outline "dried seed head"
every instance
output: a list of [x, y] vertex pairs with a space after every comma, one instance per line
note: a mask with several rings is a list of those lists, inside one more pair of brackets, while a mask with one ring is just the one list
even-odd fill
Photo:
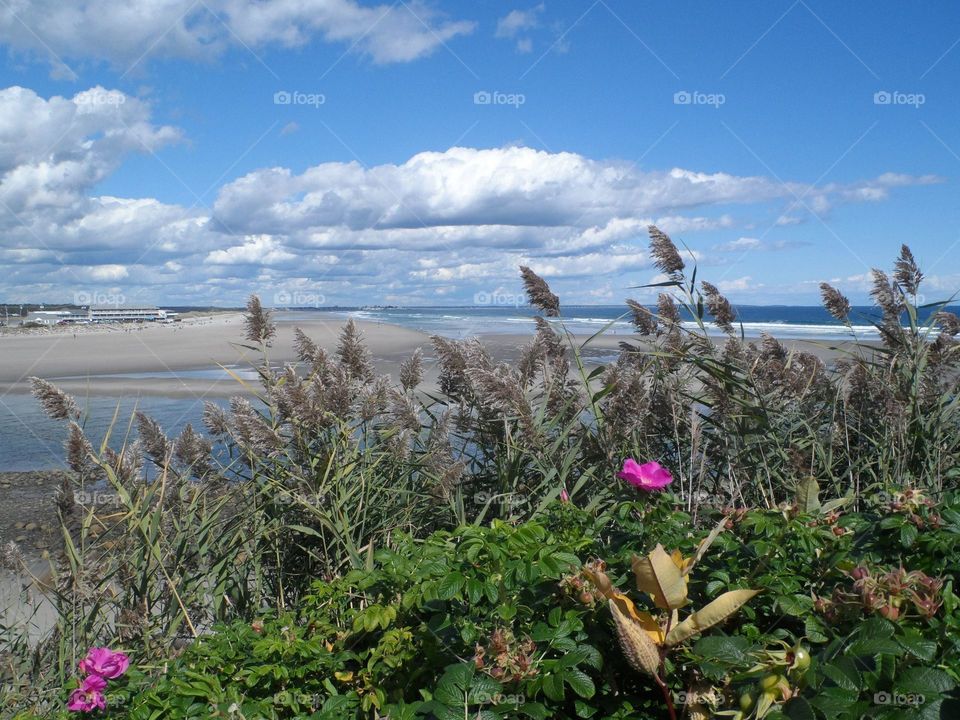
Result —
[[337, 349], [337, 354], [340, 364], [351, 377], [365, 381], [371, 381], [374, 374], [369, 350], [365, 347], [362, 341], [362, 334], [351, 317], [342, 330]]
[[650, 335], [655, 333], [657, 328], [657, 323], [655, 315], [648, 309], [636, 301], [628, 298], [625, 302], [631, 311], [633, 324], [641, 335]]
[[295, 328], [294, 333], [294, 347], [298, 358], [301, 362], [313, 364], [316, 356], [319, 350], [318, 346], [299, 328]]
[[546, 282], [528, 267], [520, 266], [524, 287], [527, 294], [529, 303], [540, 310], [548, 317], [558, 317], [560, 313], [560, 304], [558, 296], [553, 293]]
[[463, 344], [438, 336], [432, 336], [431, 338], [438, 361], [439, 367], [439, 376], [438, 381], [441, 392], [457, 400], [465, 399], [472, 387], [467, 373], [468, 361]]
[[372, 421], [384, 412], [388, 401], [389, 393], [389, 384], [386, 377], [380, 376], [374, 382], [365, 384], [360, 393], [360, 400], [358, 412], [361, 420], [368, 422]]
[[564, 344], [560, 336], [554, 329], [550, 322], [541, 317], [535, 317], [534, 319], [537, 327], [535, 335], [535, 341], [539, 343], [544, 353], [549, 358], [554, 359], [566, 357], [566, 350]]
[[173, 455], [179, 463], [199, 477], [203, 477], [210, 472], [210, 456], [212, 449], [212, 444], [193, 430], [192, 425], [188, 423], [174, 442], [173, 449]]
[[113, 471], [119, 483], [129, 490], [134, 487], [139, 478], [142, 467], [142, 458], [143, 454], [141, 443], [137, 441], [125, 447], [118, 453], [109, 447], [104, 448], [103, 460]]
[[960, 334], [960, 319], [953, 313], [946, 311], [941, 311], [936, 314], [935, 319], [941, 329], [941, 333], [950, 337]]
[[873, 286], [870, 294], [873, 298], [875, 303], [882, 309], [885, 319], [892, 320], [898, 320], [902, 309], [902, 300], [898, 288], [883, 271], [874, 268], [871, 272], [873, 280]]
[[94, 450], [91, 444], [80, 427], [75, 421], [70, 421], [68, 436], [65, 446], [68, 466], [81, 477], [88, 478], [96, 467], [95, 463], [92, 458]]
[[825, 308], [832, 317], [842, 322], [848, 322], [851, 307], [849, 301], [839, 290], [826, 283], [821, 283], [820, 287], [822, 299]]
[[164, 465], [168, 462], [171, 450], [171, 444], [160, 426], [154, 419], [139, 410], [136, 414], [139, 435], [145, 451], [152, 460], [159, 465]]
[[650, 237], [650, 249], [651, 255], [654, 259], [656, 267], [673, 279], [677, 278], [682, 272], [685, 265], [676, 247], [670, 237], [652, 224], [648, 229]]
[[56, 420], [77, 420], [80, 416], [80, 410], [74, 398], [61, 390], [51, 383], [38, 377], [28, 378], [32, 386], [32, 393], [49, 417]]
[[247, 302], [244, 320], [246, 331], [246, 339], [250, 341], [269, 345], [271, 339], [275, 334], [276, 328], [271, 320], [270, 313], [262, 307], [259, 297], [255, 295], [251, 295]]
[[245, 449], [263, 457], [274, 455], [284, 446], [282, 440], [245, 398], [237, 396], [232, 398], [230, 402], [232, 416], [230, 421], [231, 433], [235, 440]]
[[403, 389], [407, 391], [413, 390], [421, 381], [423, 376], [422, 357], [422, 350], [418, 347], [414, 351], [411, 357], [401, 363], [399, 376]]
[[415, 433], [419, 432], [421, 428], [421, 423], [419, 415], [419, 408], [415, 400], [411, 395], [400, 393], [394, 390], [390, 394], [390, 408], [391, 426], [399, 430], [405, 429]]
[[218, 437], [226, 436], [229, 431], [229, 426], [228, 417], [225, 411], [218, 405], [209, 401], [204, 401], [203, 422], [209, 433]]
[[658, 304], [657, 302], [659, 320], [671, 325], [676, 325], [680, 324], [681, 319], [679, 311], [672, 297], [664, 292], [658, 295]]
[[915, 295], [923, 278], [923, 274], [920, 270], [909, 247], [906, 244], [902, 245], [900, 256], [895, 263], [894, 279], [904, 291], [911, 295]]
[[716, 325], [729, 335], [734, 335], [733, 323], [736, 319], [734, 311], [730, 303], [719, 291], [715, 286], [703, 280], [701, 284], [706, 298], [707, 306], [708, 310], [713, 317]]

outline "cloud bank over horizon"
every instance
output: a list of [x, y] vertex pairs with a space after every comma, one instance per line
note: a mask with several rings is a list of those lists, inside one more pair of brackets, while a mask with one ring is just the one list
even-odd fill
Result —
[[[209, 207], [187, 207], [152, 197], [116, 197], [97, 194], [97, 187], [133, 155], [162, 151], [186, 140], [181, 129], [153, 122], [149, 102], [98, 85], [68, 97], [43, 97], [21, 86], [0, 89], [0, 228], [5, 236], [0, 259], [7, 269], [0, 288], [4, 301], [69, 301], [77, 292], [121, 292], [130, 299], [173, 304], [238, 305], [252, 291], [266, 300], [301, 293], [322, 294], [330, 304], [392, 303], [417, 304], [469, 303], [474, 293], [518, 286], [516, 266], [529, 264], [575, 302], [618, 302], [624, 293], [610, 285], [610, 272], [639, 285], [656, 277], [646, 250], [646, 226], [653, 223], [676, 235], [744, 228], [744, 237], [729, 243], [706, 242], [689, 256], [700, 264], [721, 265], [744, 252], [789, 252], [800, 245], [788, 241], [753, 237], [752, 227], [778, 227], [784, 214], [801, 220], [852, 204], [885, 202], [899, 188], [938, 183], [939, 177], [889, 172], [852, 182], [816, 186], [764, 176], [747, 176], [680, 168], [644, 169], [633, 163], [516, 146], [489, 148], [460, 147], [418, 153], [400, 162], [367, 167], [358, 162], [319, 162], [298, 172], [286, 167], [263, 167], [222, 183]], [[730, 291], [749, 291], [749, 278], [725, 279]]]

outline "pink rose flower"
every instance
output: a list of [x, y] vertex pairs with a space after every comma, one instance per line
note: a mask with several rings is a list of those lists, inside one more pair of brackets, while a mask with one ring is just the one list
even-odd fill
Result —
[[123, 675], [129, 667], [129, 658], [121, 652], [114, 652], [107, 648], [94, 647], [89, 650], [87, 655], [79, 664], [80, 671], [85, 674], [99, 676], [106, 679], [114, 679]]
[[669, 471], [654, 461], [639, 465], [632, 457], [625, 460], [622, 470], [616, 475], [619, 479], [624, 480], [639, 489], [647, 491], [658, 491], [664, 489], [673, 479]]
[[71, 694], [68, 703], [68, 710], [75, 712], [91, 712], [98, 709], [102, 710], [106, 708], [106, 701], [102, 691], [106, 688], [106, 680], [98, 675], [90, 675], [83, 680], [80, 687]]

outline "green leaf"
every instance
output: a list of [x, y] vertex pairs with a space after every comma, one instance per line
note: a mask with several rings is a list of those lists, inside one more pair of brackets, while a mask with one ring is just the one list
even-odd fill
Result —
[[442, 599], [452, 599], [458, 596], [466, 583], [466, 578], [460, 572], [455, 572], [449, 574], [441, 580], [437, 588], [438, 596]]
[[823, 643], [828, 641], [827, 629], [824, 623], [817, 617], [812, 615], [807, 617], [804, 623], [806, 636], [812, 643]]
[[553, 674], [543, 677], [543, 687], [544, 693], [550, 700], [557, 701], [562, 701], [565, 694], [563, 680], [559, 675]]
[[843, 714], [848, 708], [856, 703], [858, 696], [856, 693], [840, 688], [826, 688], [821, 690], [810, 702], [824, 713], [829, 718]]
[[842, 656], [829, 663], [824, 664], [820, 666], [820, 670], [838, 686], [843, 689], [858, 692], [862, 689], [863, 683], [861, 675], [854, 662], [848, 656]]
[[738, 636], [731, 636], [713, 635], [704, 637], [697, 641], [693, 648], [693, 652], [709, 660], [731, 665], [742, 664], [749, 662], [749, 652], [751, 644], [746, 638]]
[[813, 709], [810, 704], [805, 698], [799, 696], [792, 699], [783, 707], [784, 715], [792, 720], [815, 720], [815, 715]]
[[779, 607], [784, 614], [796, 617], [804, 617], [808, 616], [813, 607], [813, 601], [810, 597], [805, 595], [796, 594], [794, 595], [785, 595], [777, 598], [777, 603]]
[[908, 548], [913, 546], [918, 536], [918, 529], [911, 523], [906, 523], [900, 527], [900, 542], [903, 547]]
[[565, 674], [564, 678], [566, 682], [576, 694], [583, 698], [591, 698], [595, 693], [595, 686], [591, 678], [584, 672], [575, 667], [569, 669]]
[[926, 639], [916, 631], [912, 631], [896, 639], [900, 644], [908, 653], [921, 660], [930, 661], [934, 659], [938, 647], [935, 641]]
[[917, 667], [910, 667], [895, 679], [894, 687], [897, 692], [908, 694], [920, 694], [931, 700], [952, 690], [955, 684], [952, 678], [945, 672], [935, 668]]
[[903, 648], [896, 642], [890, 638], [882, 637], [865, 637], [857, 639], [850, 643], [847, 649], [848, 654], [855, 656], [871, 656], [883, 654], [895, 656], [901, 656], [904, 652]]

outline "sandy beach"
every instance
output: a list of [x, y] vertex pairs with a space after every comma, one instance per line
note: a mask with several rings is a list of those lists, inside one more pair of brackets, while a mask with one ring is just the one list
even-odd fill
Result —
[[[257, 355], [245, 347], [243, 319], [241, 313], [220, 313], [186, 320], [179, 323], [92, 327], [81, 328], [76, 332], [66, 329], [28, 334], [0, 334], [0, 395], [10, 392], [30, 392], [28, 377], [35, 376], [54, 381], [65, 390], [74, 394], [159, 395], [174, 397], [201, 393], [214, 396], [229, 396], [244, 390], [237, 380], [224, 373], [221, 379], [191, 377], [191, 371], [214, 370], [219, 366], [245, 368], [258, 360]], [[382, 373], [392, 370], [417, 347], [430, 344], [426, 334], [398, 327], [359, 322], [365, 341]], [[310, 315], [301, 322], [279, 324], [269, 352], [271, 363], [296, 361], [293, 345], [295, 327], [300, 327], [320, 346], [330, 351], [336, 348], [338, 334], [345, 321], [341, 316], [322, 320]], [[130, 374], [162, 375], [143, 377], [121, 377]]]
[[[217, 372], [219, 366], [242, 370], [258, 360], [257, 353], [245, 348], [243, 318], [240, 313], [219, 313], [190, 318], [178, 323], [66, 328], [30, 333], [0, 333], [0, 395], [30, 392], [29, 377], [35, 376], [54, 381], [60, 388], [82, 397], [87, 395], [184, 397], [189, 396], [225, 397], [245, 392], [245, 387], [226, 371]], [[426, 333], [388, 324], [356, 321], [379, 372], [396, 377], [400, 363], [419, 347], [424, 352], [427, 387], [434, 381], [431, 340]], [[295, 322], [280, 322], [268, 353], [272, 363], [295, 362], [294, 330], [297, 326], [328, 352], [335, 350], [339, 333], [346, 320], [340, 316], [325, 318], [307, 315]], [[491, 334], [479, 336], [497, 361], [515, 360], [532, 336], [517, 334]], [[628, 335], [594, 337], [583, 354], [589, 365], [609, 362]], [[810, 351], [826, 359], [837, 354], [826, 345], [804, 341], [787, 341], [784, 345]]]

